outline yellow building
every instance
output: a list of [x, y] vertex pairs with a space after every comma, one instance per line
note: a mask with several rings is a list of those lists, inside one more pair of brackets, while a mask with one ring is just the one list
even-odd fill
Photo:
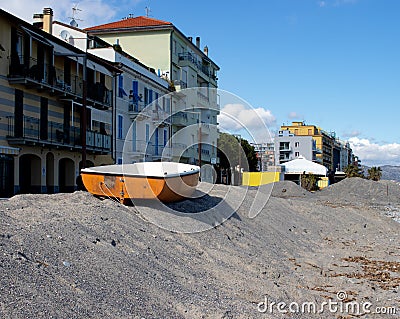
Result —
[[[115, 68], [98, 58], [91, 56], [87, 58], [87, 68], [83, 68], [86, 54], [66, 42], [43, 31], [40, 27], [51, 28], [53, 12], [47, 7], [37, 18], [35, 26], [20, 19], [7, 12], [0, 9], [0, 169], [1, 173], [0, 186], [0, 197], [10, 196], [16, 193], [50, 193], [62, 191], [73, 191], [76, 187], [76, 178], [82, 165], [82, 154], [86, 153], [87, 165], [98, 165], [111, 162], [111, 147], [113, 95], [115, 84], [114, 72]], [[83, 69], [87, 70], [86, 90], [84, 90]], [[87, 121], [80, 120], [86, 114]], [[86, 152], [81, 151], [86, 148]]]
[[335, 138], [328, 133], [324, 131], [320, 128], [314, 125], [307, 125], [303, 122], [298, 122], [294, 121], [291, 125], [283, 125], [280, 129], [281, 131], [288, 130], [295, 135], [302, 136], [312, 136], [316, 143], [317, 149], [321, 151], [317, 155], [317, 161], [322, 164], [330, 170], [334, 170], [333, 163], [333, 149]]

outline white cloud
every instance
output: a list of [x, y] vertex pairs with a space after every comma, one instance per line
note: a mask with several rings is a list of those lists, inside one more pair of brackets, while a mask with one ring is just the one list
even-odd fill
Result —
[[130, 1], [126, 0], [121, 1], [111, 0], [82, 0], [78, 1], [38, 0], [32, 1], [20, 0], [15, 0], [11, 1], [3, 1], [1, 8], [19, 17], [28, 22], [32, 22], [33, 14], [42, 12], [44, 7], [49, 7], [53, 9], [54, 13], [54, 19], [64, 23], [69, 23], [72, 12], [72, 8], [78, 3], [77, 9], [83, 10], [77, 12], [76, 18], [83, 20], [84, 21], [77, 21], [80, 28], [106, 23], [121, 19], [124, 16], [116, 16], [121, 12], [126, 15], [134, 12], [128, 12], [142, 0], [134, 0]]
[[363, 164], [370, 166], [389, 165], [400, 165], [400, 144], [396, 143], [392, 143], [386, 144], [381, 145], [373, 142], [367, 139], [361, 139], [357, 137], [353, 137], [349, 139], [349, 141], [355, 155], [357, 155], [361, 159]]
[[357, 0], [319, 0], [321, 1], [317, 1], [317, 5], [322, 8], [331, 6], [336, 7], [346, 5], [355, 4], [359, 1]]
[[303, 115], [293, 111], [294, 112], [290, 112], [288, 115], [289, 119], [303, 119], [304, 117]]
[[268, 127], [276, 125], [276, 119], [272, 112], [261, 107], [257, 108], [247, 108], [241, 104], [226, 104], [221, 110], [218, 119], [219, 124], [222, 131], [233, 132], [237, 132], [242, 130], [246, 130], [258, 141], [267, 140], [269, 136]]
[[361, 135], [361, 132], [357, 130], [353, 130], [353, 131], [343, 133], [343, 135], [346, 139], [347, 138], [357, 137]]

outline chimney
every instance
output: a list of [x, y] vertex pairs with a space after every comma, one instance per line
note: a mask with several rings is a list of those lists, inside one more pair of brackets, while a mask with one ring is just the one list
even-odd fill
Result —
[[200, 47], [200, 37], [196, 37], [196, 45], [199, 49]]
[[206, 56], [208, 56], [208, 50], [209, 52], [208, 46], [205, 46], [203, 50], [203, 51]]
[[52, 34], [53, 13], [53, 10], [50, 8], [44, 8], [43, 11], [43, 30], [49, 33], [50, 34]]
[[40, 29], [43, 29], [43, 14], [34, 14], [33, 17], [33, 26], [34, 26]]
[[193, 40], [193, 38], [192, 37], [188, 37], [188, 39], [191, 43]]

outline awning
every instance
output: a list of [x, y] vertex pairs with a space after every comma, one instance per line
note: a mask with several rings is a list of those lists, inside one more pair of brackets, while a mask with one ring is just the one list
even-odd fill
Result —
[[[66, 47], [55, 42], [50, 40], [47, 41], [53, 46], [53, 47], [55, 54], [55, 55], [59, 55], [75, 58], [76, 54], [75, 52], [67, 48]], [[82, 56], [84, 53], [85, 52], [82, 52]]]
[[20, 149], [18, 148], [11, 147], [5, 146], [0, 146], [0, 154], [5, 155], [19, 155], [19, 153]]
[[33, 31], [26, 28], [27, 27], [22, 26], [21, 27], [24, 31], [25, 32], [31, 37], [37, 41], [38, 41], [45, 45], [50, 46], [52, 45], [47, 39]]

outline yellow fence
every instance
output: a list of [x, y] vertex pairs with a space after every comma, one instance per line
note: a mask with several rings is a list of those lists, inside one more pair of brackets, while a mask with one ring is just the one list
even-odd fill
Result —
[[281, 176], [282, 173], [278, 172], [244, 172], [242, 176], [242, 185], [247, 186], [258, 186], [272, 183], [277, 182], [283, 179]]

